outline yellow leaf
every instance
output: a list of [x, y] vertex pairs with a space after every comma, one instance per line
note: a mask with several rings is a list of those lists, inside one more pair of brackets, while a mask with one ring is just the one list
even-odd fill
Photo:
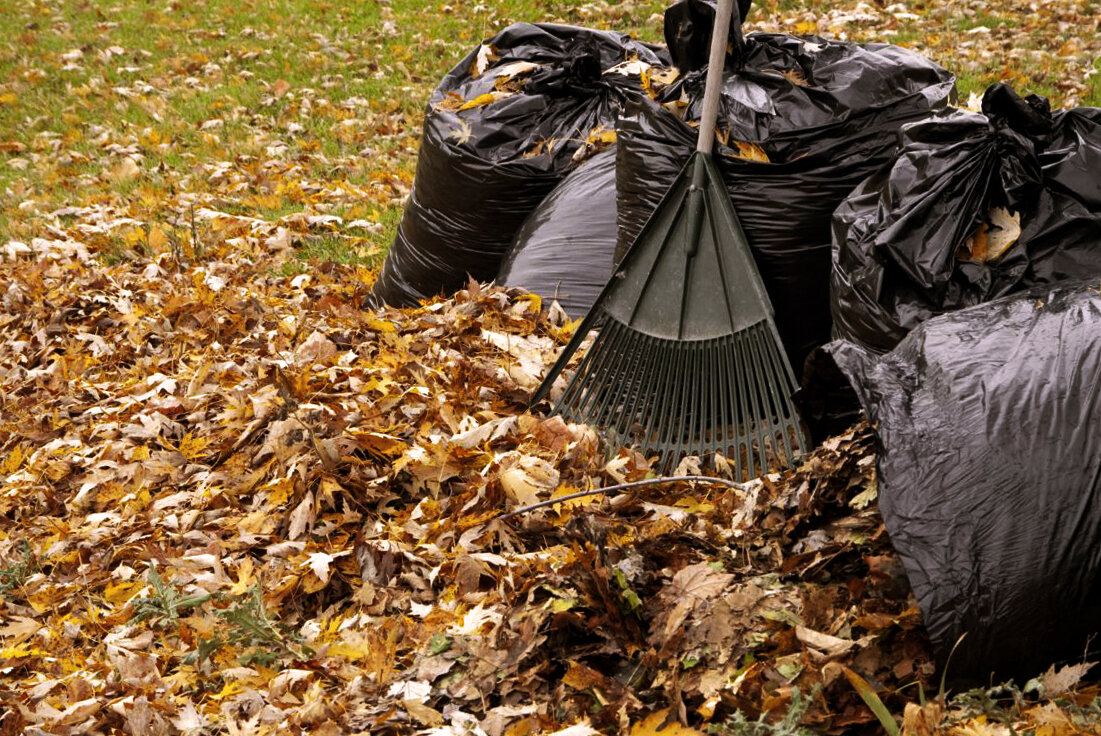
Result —
[[139, 137], [139, 142], [144, 145], [149, 146], [155, 146], [165, 141], [159, 132], [154, 128], [146, 128]]
[[735, 149], [733, 157], [744, 160], [754, 161], [768, 163], [770, 160], [766, 152], [759, 146], [752, 143], [740, 141], [732, 141], [729, 146]]
[[269, 506], [274, 507], [282, 506], [288, 502], [292, 496], [295, 490], [294, 481], [289, 478], [280, 478], [272, 481], [266, 486], [264, 490], [268, 490], [268, 502]]
[[817, 21], [811, 20], [805, 20], [797, 22], [794, 29], [795, 35], [812, 35], [818, 33], [818, 26]]
[[705, 514], [714, 510], [714, 505], [706, 501], [702, 501], [692, 496], [683, 496], [674, 503], [674, 507], [683, 508], [692, 513], [701, 514]]
[[326, 651], [326, 656], [343, 658], [351, 662], [361, 661], [367, 659], [373, 655], [375, 648], [374, 641], [366, 637], [350, 637], [329, 646]]
[[237, 580], [231, 587], [229, 591], [230, 595], [236, 596], [244, 594], [252, 588], [255, 582], [254, 565], [253, 559], [246, 555], [242, 560], [238, 568], [237, 575]]
[[[194, 460], [204, 455], [205, 448], [212, 442], [212, 438], [196, 438], [191, 433], [187, 433], [180, 441], [178, 450], [187, 460]], [[152, 242], [152, 233], [149, 238]]]
[[12, 647], [10, 647], [0, 650], [0, 660], [29, 658], [32, 657], [42, 657], [49, 656], [49, 652], [43, 650], [26, 644], [22, 644]]
[[216, 702], [229, 698], [242, 692], [246, 689], [246, 686], [239, 681], [234, 680], [226, 683], [222, 690], [218, 693], [210, 696], [210, 699]]
[[13, 92], [6, 92], [4, 93], [0, 93], [0, 105], [14, 105], [17, 101], [17, 95]]
[[140, 227], [128, 228], [123, 234], [122, 238], [127, 244], [132, 246], [137, 245], [145, 241], [146, 234], [143, 228]]
[[491, 104], [499, 100], [504, 99], [513, 95], [511, 92], [495, 91], [488, 93], [482, 94], [464, 103], [458, 110], [462, 111], [477, 108]]
[[617, 141], [616, 131], [613, 129], [606, 129], [602, 124], [590, 131], [586, 142], [592, 144], [613, 144]]
[[111, 585], [104, 590], [104, 597], [110, 604], [117, 605], [124, 603], [134, 596], [145, 584], [139, 581], [129, 581]]
[[375, 332], [386, 334], [391, 334], [396, 332], [397, 330], [396, 326], [391, 322], [385, 320], [372, 317], [369, 317], [364, 321], [367, 328]]
[[[702, 732], [680, 724], [675, 718], [669, 718], [669, 709], [664, 709], [650, 714], [643, 720], [634, 724], [630, 731], [630, 736], [702, 736]], [[666, 720], [672, 721], [667, 725]]]
[[307, 594], [313, 594], [323, 589], [328, 585], [327, 581], [322, 581], [313, 574], [307, 573], [300, 576], [300, 581], [303, 592]]
[[[601, 494], [594, 494], [589, 496], [584, 496], [566, 501], [553, 507], [554, 511], [558, 511], [562, 508], [571, 508], [600, 503], [602, 499]], [[550, 499], [563, 497], [575, 494], [580, 492], [578, 488], [570, 486], [560, 486], [551, 493]]]
[[17, 445], [9, 454], [0, 465], [0, 473], [7, 475], [14, 473], [20, 468], [29, 453], [22, 445]]
[[518, 303], [525, 303], [529, 305], [534, 313], [538, 313], [542, 311], [542, 299], [540, 295], [533, 293], [521, 295], [517, 300]]
[[157, 226], [153, 226], [148, 233], [148, 243], [150, 248], [155, 252], [163, 252], [169, 243], [169, 240], [163, 229]]

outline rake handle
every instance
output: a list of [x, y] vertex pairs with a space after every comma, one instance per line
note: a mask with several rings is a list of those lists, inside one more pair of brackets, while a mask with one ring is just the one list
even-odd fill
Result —
[[709, 155], [713, 151], [714, 133], [717, 119], [730, 23], [733, 11], [734, 0], [718, 0], [711, 41], [709, 60], [707, 70], [703, 105], [701, 113], [697, 151]]

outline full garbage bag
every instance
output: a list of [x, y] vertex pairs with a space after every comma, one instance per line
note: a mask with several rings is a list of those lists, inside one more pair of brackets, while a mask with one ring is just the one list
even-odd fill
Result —
[[497, 273], [500, 262], [524, 219], [574, 166], [579, 148], [610, 140], [616, 116], [628, 98], [644, 96], [643, 83], [652, 67], [667, 68], [669, 57], [620, 33], [549, 24], [514, 24], [473, 50], [446, 75], [430, 97], [412, 190], [395, 238], [372, 293], [372, 300], [399, 306], [463, 287], [470, 277], [489, 282]]
[[899, 157], [893, 165], [870, 178], [839, 206], [835, 215], [831, 306], [835, 335], [879, 351], [888, 350], [917, 325], [931, 317], [1045, 283], [1101, 274], [1101, 110], [1092, 107], [1051, 112], [1042, 97], [1021, 98], [1005, 85], [997, 84], [985, 91], [981, 114], [953, 110], [903, 128]]
[[999, 678], [1030, 678], [1061, 659], [1076, 662], [1098, 648], [1101, 629], [1101, 316], [1101, 294], [1097, 280], [1038, 288], [930, 319], [916, 328], [892, 351], [882, 356], [848, 341], [833, 342], [825, 348], [851, 382], [878, 438], [878, 501], [888, 533], [903, 562], [937, 656], [951, 679], [989, 683], [992, 671]]
[[[851, 44], [811, 37], [747, 33], [738, 59], [725, 70], [718, 125], [726, 140], [716, 147], [717, 162], [774, 307], [777, 327], [797, 374], [809, 350], [830, 340], [829, 289], [831, 225], [832, 212], [853, 189], [894, 156], [899, 127], [946, 106], [954, 97], [954, 78], [949, 72], [915, 53], [883, 44]], [[666, 89], [658, 102], [643, 100], [629, 102], [617, 124], [617, 203], [620, 232], [616, 259], [621, 258], [694, 148], [706, 70], [696, 70]]]
[[582, 317], [588, 312], [611, 275], [617, 236], [615, 174], [615, 150], [607, 150], [597, 154], [569, 174], [525, 220], [501, 266], [496, 281], [502, 285], [522, 287], [547, 299], [555, 299], [572, 318]]

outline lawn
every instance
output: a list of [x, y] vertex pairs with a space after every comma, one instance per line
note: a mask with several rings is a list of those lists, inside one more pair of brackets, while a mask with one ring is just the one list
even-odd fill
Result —
[[[620, 29], [648, 41], [660, 41], [662, 1], [584, 3], [527, 1], [427, 3], [409, 1], [207, 0], [162, 3], [37, 0], [17, 3], [0, 18], [0, 137], [0, 237], [23, 241], [82, 225], [97, 231], [83, 238], [97, 256], [107, 261], [148, 257], [171, 249], [186, 257], [220, 239], [205, 227], [213, 213], [254, 218], [264, 235], [286, 225], [294, 257], [278, 264], [284, 272], [304, 271], [326, 261], [374, 268], [385, 255], [412, 179], [424, 103], [436, 80], [476, 44], [514, 20], [562, 22]], [[1101, 104], [1098, 20], [1093, 3], [955, 2], [878, 5], [783, 0], [755, 5], [748, 28], [897, 43], [925, 53], [958, 74], [962, 102], [994, 81], [1007, 80], [1019, 90], [1048, 94], [1054, 104]], [[193, 223], [193, 211], [210, 211]]]
[[[553, 21], [617, 29], [660, 42], [662, 2], [327, 0], [19, 0], [0, 13], [0, 536], [0, 734], [401, 734], [494, 736], [632, 734], [743, 736], [872, 733], [897, 718], [911, 734], [1101, 733], [1100, 691], [1073, 665], [1014, 685], [942, 693], [915, 606], [877, 512], [873, 437], [865, 425], [830, 440], [798, 468], [739, 489], [693, 481], [616, 493], [613, 487], [651, 475], [645, 457], [604, 444], [591, 429], [528, 410], [528, 396], [575, 325], [533, 295], [482, 286], [411, 309], [364, 310], [362, 303], [391, 242], [412, 182], [424, 105], [437, 79], [480, 42], [514, 21]], [[991, 81], [1046, 94], [1055, 105], [1101, 105], [1101, 5], [1086, 1], [873, 3], [780, 0], [755, 6], [748, 28], [897, 43], [926, 53], [958, 74], [961, 104], [972, 105]], [[606, 491], [502, 519], [502, 511], [595, 488]]]

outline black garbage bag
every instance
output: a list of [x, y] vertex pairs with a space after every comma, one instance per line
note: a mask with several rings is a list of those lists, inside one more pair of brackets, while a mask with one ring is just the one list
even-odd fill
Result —
[[[912, 52], [881, 44], [854, 44], [777, 34], [747, 34], [739, 70], [726, 69], [718, 126], [727, 135], [727, 144], [717, 146], [719, 168], [741, 222], [774, 307], [777, 327], [797, 374], [809, 350], [830, 340], [829, 290], [830, 224], [834, 209], [861, 182], [894, 157], [899, 127], [946, 105], [954, 96], [954, 77], [944, 69]], [[616, 259], [621, 258], [694, 148], [696, 132], [686, 121], [698, 120], [702, 101], [703, 69], [670, 86], [663, 94], [664, 106], [647, 101], [630, 102], [617, 124], [617, 198], [620, 233]]]
[[1101, 296], [1097, 280], [1043, 287], [930, 319], [911, 332], [893, 351], [882, 356], [844, 340], [824, 348], [848, 376], [878, 437], [878, 501], [890, 538], [901, 557], [942, 667], [959, 638], [964, 636], [947, 667], [950, 679], [988, 683], [992, 671], [999, 678], [1031, 677], [1061, 659], [1079, 661], [1101, 643], [1101, 516]]
[[1041, 284], [1101, 274], [1101, 118], [1101, 109], [1087, 108], [1051, 112], [1045, 99], [1033, 95], [1023, 99], [1000, 83], [986, 90], [982, 114], [953, 111], [904, 128], [898, 161], [861, 185], [838, 209], [835, 216], [831, 306], [835, 335], [882, 352], [890, 349], [914, 327], [931, 317]]
[[574, 155], [599, 130], [613, 131], [615, 118], [627, 99], [644, 95], [641, 70], [669, 65], [668, 57], [619, 33], [548, 24], [514, 24], [473, 51], [446, 75], [429, 100], [413, 187], [394, 241], [372, 293], [373, 300], [400, 306], [463, 287], [469, 277], [487, 281], [496, 276], [500, 262], [522, 222], [575, 164]]
[[528, 217], [518, 232], [497, 276], [498, 284], [521, 287], [548, 299], [557, 300], [570, 317], [577, 318], [586, 314], [611, 275], [617, 236], [615, 174], [615, 150], [607, 150], [597, 154], [570, 173]]

